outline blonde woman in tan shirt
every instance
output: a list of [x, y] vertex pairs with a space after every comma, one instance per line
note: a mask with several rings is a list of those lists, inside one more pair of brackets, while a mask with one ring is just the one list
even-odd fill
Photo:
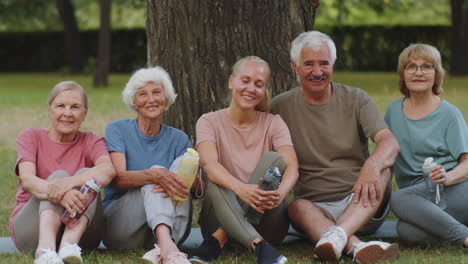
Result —
[[[229, 87], [232, 97], [228, 108], [203, 115], [196, 124], [197, 142], [196, 147], [200, 154], [201, 164], [209, 179], [207, 193], [200, 217], [200, 224], [205, 240], [199, 248], [195, 249], [190, 259], [191, 263], [208, 263], [218, 258], [226, 242], [231, 238], [252, 249], [256, 254], [258, 263], [284, 263], [288, 260], [268, 243], [280, 243], [288, 231], [289, 221], [287, 214], [287, 196], [295, 184], [298, 176], [298, 165], [288, 128], [280, 116], [267, 113], [269, 103], [268, 86], [270, 71], [268, 64], [260, 58], [252, 56], [239, 60], [233, 67], [233, 71], [229, 79]], [[258, 182], [272, 166], [277, 167], [283, 176], [281, 182], [276, 190], [266, 191], [259, 188]], [[250, 209], [262, 214], [259, 224], [252, 224], [244, 216]]]

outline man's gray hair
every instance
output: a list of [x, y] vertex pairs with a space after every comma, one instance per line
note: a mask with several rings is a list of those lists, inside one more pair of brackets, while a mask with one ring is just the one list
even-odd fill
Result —
[[167, 71], [161, 67], [157, 66], [150, 68], [143, 68], [136, 71], [130, 78], [122, 92], [122, 99], [125, 104], [131, 109], [135, 110], [135, 95], [138, 89], [142, 87], [151, 82], [156, 83], [162, 85], [165, 92], [165, 96], [167, 101], [167, 106], [166, 110], [174, 103], [177, 96], [174, 89], [171, 79]]
[[309, 47], [316, 51], [320, 49], [323, 43], [327, 45], [330, 52], [331, 64], [335, 63], [337, 57], [336, 52], [336, 47], [332, 39], [327, 35], [321, 32], [317, 31], [307, 31], [309, 32], [304, 32], [294, 39], [291, 45], [291, 49], [290, 54], [292, 62], [299, 66], [301, 52], [304, 47]]

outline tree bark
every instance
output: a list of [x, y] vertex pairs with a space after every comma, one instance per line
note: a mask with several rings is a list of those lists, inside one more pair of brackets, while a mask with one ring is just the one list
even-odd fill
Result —
[[451, 54], [450, 71], [452, 75], [468, 75], [468, 32], [468, 0], [451, 0], [452, 21], [452, 25]]
[[95, 87], [108, 87], [108, 78], [110, 63], [111, 32], [111, 27], [110, 23], [111, 19], [111, 8], [112, 0], [100, 0], [100, 24], [98, 46], [97, 62], [97, 66], [95, 74], [93, 83]]
[[259, 56], [270, 64], [271, 70], [270, 86], [273, 95], [290, 89], [295, 79], [290, 63], [290, 42], [301, 32], [313, 29], [315, 14], [319, 1], [301, 0], [282, 0], [278, 1], [260, 0], [209, 0], [186, 0], [182, 1], [164, 0], [147, 0], [147, 13], [148, 65], [161, 65], [169, 72], [179, 95], [175, 103], [165, 115], [164, 122], [185, 131], [193, 140], [195, 133], [195, 125], [198, 118], [204, 113], [220, 109], [227, 106], [230, 93], [227, 85], [232, 65], [240, 58], [251, 55]]
[[78, 27], [76, 20], [74, 9], [73, 5], [70, 0], [56, 0], [56, 5], [64, 25], [65, 36], [67, 55], [71, 73], [79, 73], [83, 71], [83, 59], [82, 55], [80, 37]]

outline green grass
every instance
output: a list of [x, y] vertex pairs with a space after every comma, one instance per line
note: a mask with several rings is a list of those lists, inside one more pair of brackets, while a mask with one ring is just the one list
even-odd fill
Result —
[[[91, 89], [91, 76], [82, 75], [42, 74], [0, 74], [0, 121], [1, 125], [0, 134], [0, 193], [3, 197], [0, 201], [0, 236], [9, 236], [7, 228], [8, 219], [15, 202], [17, 178], [14, 174], [14, 168], [16, 156], [15, 145], [15, 137], [21, 130], [31, 127], [46, 127], [48, 124], [46, 112], [46, 102], [49, 91], [56, 83], [66, 80], [75, 80], [88, 90], [90, 109], [83, 126], [83, 130], [90, 130], [99, 135], [104, 135], [104, 126], [113, 120], [132, 117], [136, 114], [127, 109], [120, 100], [120, 93], [129, 77], [128, 74], [111, 75], [109, 88], [103, 89]], [[400, 97], [397, 86], [397, 77], [395, 73], [358, 73], [338, 72], [333, 75], [335, 81], [361, 88], [367, 91], [378, 105], [379, 109], [383, 114], [389, 102]], [[458, 247], [446, 247], [426, 249], [402, 246], [400, 257], [395, 263], [468, 263], [468, 251]], [[468, 78], [448, 77], [445, 82], [443, 97], [458, 107], [468, 119]], [[84, 257], [85, 263], [107, 263], [112, 264], [135, 263], [142, 263], [139, 258], [144, 254], [143, 250], [122, 252], [94, 251], [85, 253]], [[291, 263], [314, 263], [311, 257], [312, 247], [310, 243], [304, 241], [280, 246], [280, 250], [288, 257]], [[231, 245], [224, 253], [219, 263], [255, 263], [254, 255], [238, 245]], [[32, 254], [0, 254], [0, 263], [33, 263]], [[339, 263], [352, 263], [351, 258], [345, 258]]]

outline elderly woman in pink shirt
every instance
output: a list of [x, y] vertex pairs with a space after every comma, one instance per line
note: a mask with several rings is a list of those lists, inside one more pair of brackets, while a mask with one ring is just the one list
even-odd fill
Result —
[[[99, 245], [101, 238], [99, 230], [103, 221], [101, 201], [99, 197], [86, 209], [83, 203], [83, 196], [78, 189], [87, 181], [93, 178], [100, 184], [104, 186], [110, 183], [115, 174], [104, 140], [90, 132], [82, 132], [78, 130], [88, 111], [87, 97], [83, 88], [77, 83], [70, 81], [58, 83], [53, 89], [48, 100], [48, 114], [51, 127], [43, 129], [24, 129], [17, 138], [17, 148], [18, 156], [16, 164], [16, 173], [19, 177], [16, 205], [10, 218], [9, 230], [17, 248], [22, 251], [27, 250], [35, 250], [35, 264], [50, 263], [82, 263], [80, 246], [88, 248], [95, 248]], [[77, 212], [83, 215], [74, 226], [66, 225], [61, 232], [62, 225], [60, 217], [65, 210], [69, 213]], [[56, 241], [60, 241], [58, 254], [57, 255]]]
[[[198, 121], [196, 126], [197, 140], [196, 148], [199, 152], [201, 164], [209, 179], [207, 193], [200, 216], [200, 224], [205, 240], [199, 248], [194, 250], [190, 259], [191, 263], [207, 263], [218, 258], [226, 242], [230, 237], [255, 252], [259, 264], [282, 264], [288, 260], [269, 243], [277, 244], [282, 241], [288, 230], [289, 222], [287, 214], [287, 196], [295, 184], [298, 177], [298, 164], [288, 128], [280, 116], [268, 113], [269, 104], [268, 87], [270, 72], [269, 64], [254, 55], [240, 60], [234, 65], [229, 81], [229, 88], [232, 96], [230, 104], [227, 108], [203, 115]], [[275, 167], [283, 174], [281, 182], [276, 190], [263, 190], [257, 185], [270, 167]], [[260, 213], [259, 223], [245, 216], [249, 211]]]

